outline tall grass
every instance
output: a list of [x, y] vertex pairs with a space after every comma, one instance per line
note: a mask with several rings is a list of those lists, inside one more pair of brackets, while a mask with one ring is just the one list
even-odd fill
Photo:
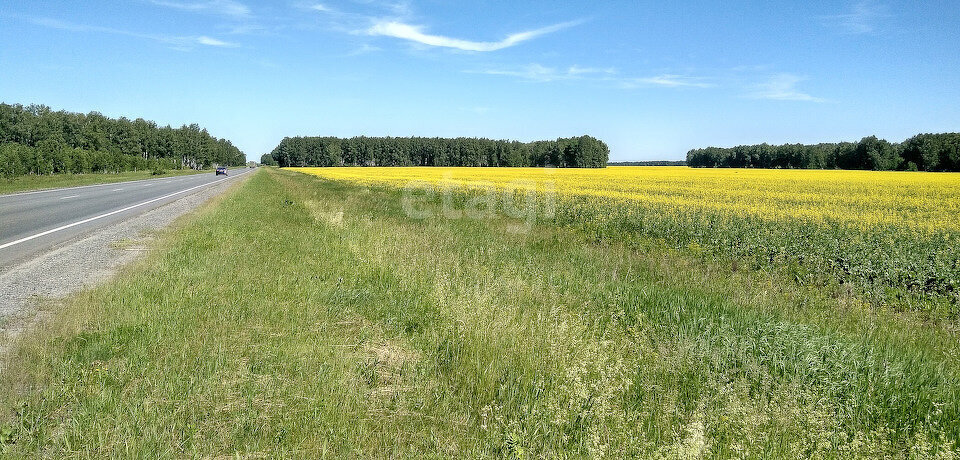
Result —
[[[112, 282], [69, 299], [50, 321], [17, 342], [5, 362], [1, 382], [5, 454], [13, 456], [100, 457], [450, 457], [929, 457], [954, 453], [960, 432], [960, 376], [956, 338], [951, 331], [860, 305], [855, 298], [785, 282], [776, 275], [733, 269], [676, 251], [596, 240], [577, 229], [538, 224], [529, 229], [500, 213], [486, 219], [407, 218], [399, 191], [324, 181], [285, 171], [265, 170], [167, 235], [152, 254]], [[439, 198], [424, 206], [442, 206]]]

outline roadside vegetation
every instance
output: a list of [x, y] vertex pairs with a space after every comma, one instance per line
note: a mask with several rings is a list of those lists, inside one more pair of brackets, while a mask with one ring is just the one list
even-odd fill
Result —
[[112, 183], [136, 180], [178, 176], [195, 174], [212, 173], [208, 170], [179, 169], [180, 170], [128, 171], [117, 173], [58, 174], [54, 175], [29, 175], [8, 179], [0, 179], [0, 195], [4, 194], [36, 190]]
[[96, 112], [85, 114], [53, 110], [45, 105], [0, 104], [0, 178], [10, 179], [22, 176], [44, 176], [64, 174], [117, 173], [128, 171], [156, 171], [187, 168], [198, 169], [208, 168], [213, 164], [239, 166], [246, 162], [245, 155], [228, 140], [216, 138], [196, 124], [174, 128], [139, 118], [131, 120], [124, 117], [113, 119]]
[[[691, 245], [680, 246], [590, 218], [589, 225], [565, 225], [518, 211], [517, 203], [533, 204], [544, 217], [551, 205], [544, 196], [514, 190], [492, 201], [492, 212], [473, 214], [484, 193], [462, 188], [446, 193], [419, 193], [412, 209], [409, 191], [390, 184], [318, 178], [286, 170], [265, 169], [164, 236], [153, 253], [111, 282], [68, 299], [50, 319], [13, 343], [0, 378], [2, 448], [5, 455], [61, 457], [350, 457], [395, 458], [504, 457], [795, 458], [802, 457], [945, 458], [960, 453], [960, 347], [951, 320], [876, 307], [843, 286], [799, 284], [788, 270], [753, 268], [735, 258], [705, 257]], [[567, 220], [572, 214], [561, 201], [554, 215]]]

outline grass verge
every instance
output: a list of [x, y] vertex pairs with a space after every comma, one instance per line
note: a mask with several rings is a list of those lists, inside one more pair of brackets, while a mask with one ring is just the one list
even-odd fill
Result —
[[109, 284], [76, 295], [48, 322], [20, 339], [6, 358], [0, 381], [4, 454], [26, 456], [85, 457], [126, 456], [177, 457], [592, 457], [925, 457], [953, 454], [960, 431], [960, 346], [952, 332], [761, 274], [708, 264], [679, 252], [592, 239], [575, 229], [535, 226], [528, 231], [506, 216], [481, 219], [409, 218], [401, 209], [400, 192], [324, 181], [287, 171], [261, 170], [238, 190], [207, 208], [162, 239], [157, 250]]

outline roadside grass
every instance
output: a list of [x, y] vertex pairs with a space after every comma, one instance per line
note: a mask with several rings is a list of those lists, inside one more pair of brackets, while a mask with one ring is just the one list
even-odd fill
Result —
[[117, 173], [60, 174], [52, 175], [33, 175], [10, 178], [0, 178], [0, 195], [19, 192], [68, 187], [102, 184], [145, 179], [169, 177], [206, 173], [211, 173], [209, 170], [199, 171], [188, 169], [181, 170], [165, 170], [163, 174], [155, 175], [150, 170], [140, 171], [128, 171]]
[[803, 287], [772, 273], [743, 270], [651, 245], [595, 240], [574, 229], [536, 225], [527, 232], [510, 217], [482, 219], [407, 218], [398, 191], [349, 185], [273, 169], [259, 171], [239, 189], [205, 208], [158, 241], [156, 250], [109, 283], [72, 297], [54, 317], [14, 343], [0, 375], [0, 441], [5, 455], [61, 457], [362, 457], [366, 458], [533, 457], [767, 458], [776, 457], [925, 457], [956, 455], [960, 426], [960, 345], [951, 329], [867, 306], [838, 290]]

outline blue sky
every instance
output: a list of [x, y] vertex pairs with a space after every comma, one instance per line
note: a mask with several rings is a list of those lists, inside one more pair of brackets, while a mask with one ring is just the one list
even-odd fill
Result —
[[229, 138], [253, 159], [272, 149], [283, 136], [310, 135], [472, 136], [532, 140], [590, 134], [605, 140], [611, 147], [611, 160], [682, 159], [688, 149], [713, 145], [854, 140], [873, 134], [896, 142], [919, 132], [960, 131], [960, 2], [806, 1], [773, 2], [513, 1], [462, 2], [435, 0], [304, 0], [257, 2], [250, 0], [135, 0], [127, 1], [4, 1], [0, 9], [0, 102], [43, 103], [58, 109], [151, 119], [163, 124], [199, 123], [216, 136]]

